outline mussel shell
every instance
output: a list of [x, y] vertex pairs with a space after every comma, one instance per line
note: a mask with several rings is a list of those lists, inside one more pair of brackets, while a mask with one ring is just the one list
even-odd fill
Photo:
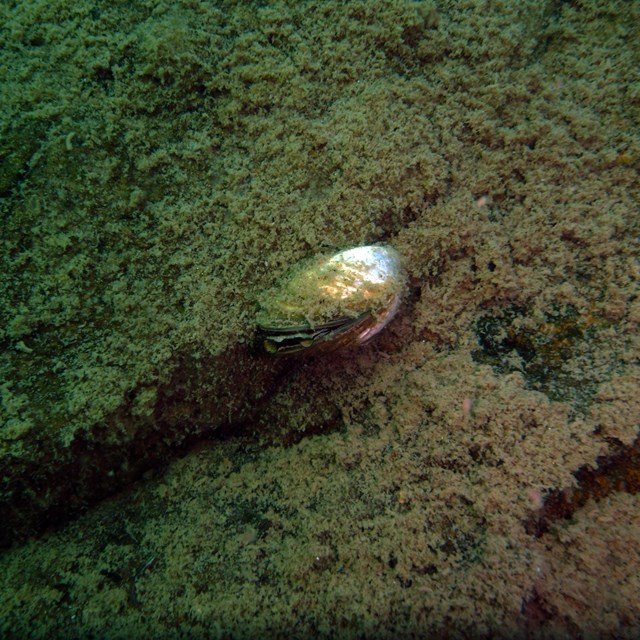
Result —
[[284, 355], [333, 350], [364, 343], [381, 330], [396, 313], [404, 286], [404, 279], [398, 254], [390, 247], [374, 245], [353, 248], [331, 256], [319, 256], [294, 268], [283, 281], [264, 295], [258, 315], [258, 343], [262, 350], [272, 355]]

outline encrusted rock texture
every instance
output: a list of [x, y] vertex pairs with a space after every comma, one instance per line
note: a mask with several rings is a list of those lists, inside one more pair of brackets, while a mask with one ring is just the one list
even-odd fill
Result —
[[[9, 0], [0, 6], [0, 342], [0, 546], [0, 634], [4, 637], [345, 637], [636, 637], [640, 636], [640, 263], [640, 4], [633, 2], [480, 1], [92, 2]], [[409, 283], [400, 313], [384, 332], [359, 350], [274, 361], [254, 350], [256, 302], [298, 259], [373, 241], [391, 244], [401, 253]]]

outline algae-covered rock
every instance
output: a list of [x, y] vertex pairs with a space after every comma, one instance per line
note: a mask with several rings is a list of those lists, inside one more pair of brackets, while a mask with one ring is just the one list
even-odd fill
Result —
[[[290, 264], [310, 254], [387, 237], [403, 225], [407, 212], [436, 187], [443, 161], [429, 144], [416, 151], [415, 117], [425, 125], [429, 117], [416, 94], [393, 135], [370, 142], [387, 127], [381, 122], [405, 111], [396, 94], [405, 81], [377, 82], [392, 57], [409, 52], [395, 26], [429, 33], [430, 22], [413, 3], [385, 3], [372, 13], [366, 3], [356, 3], [345, 12], [331, 35], [318, 25], [318, 6], [293, 4], [276, 7], [219, 4], [89, 5], [60, 1], [2, 6], [2, 111], [0, 121], [2, 164], [2, 246], [0, 271], [2, 404], [0, 439], [0, 512], [4, 543], [73, 511], [129, 481], [179, 446], [221, 426], [245, 419], [274, 377], [272, 369], [250, 358], [244, 346], [252, 339], [257, 294], [275, 283]], [[357, 53], [333, 47], [356, 25], [364, 40]], [[363, 51], [379, 51], [369, 81], [360, 83], [371, 63]], [[383, 31], [365, 26], [374, 19]]]
[[[0, 501], [3, 545], [81, 509], [222, 426], [275, 424], [285, 437], [329, 423], [363, 400], [335, 394], [330, 371], [345, 369], [337, 388], [349, 390], [349, 366], [359, 369], [380, 349], [422, 340], [439, 350], [475, 350], [478, 317], [499, 318], [505, 308], [527, 308], [527, 329], [543, 326], [549, 309], [575, 310], [578, 328], [598, 313], [606, 320], [592, 327], [589, 341], [572, 340], [562, 369], [574, 381], [585, 361], [598, 368], [597, 382], [619, 372], [611, 361], [632, 348], [634, 276], [629, 238], [637, 236], [637, 42], [635, 13], [532, 2], [490, 8], [481, 3], [443, 4], [402, 0], [335, 2], [105, 4], [34, 0], [0, 7], [2, 81], [0, 111], [2, 221], [0, 267], [1, 356]], [[409, 276], [408, 303], [391, 334], [356, 357], [353, 363], [296, 367], [264, 361], [249, 352], [258, 300], [299, 259], [378, 241], [393, 245], [404, 256]], [[280, 372], [293, 370], [293, 384], [279, 395]], [[577, 457], [584, 461], [599, 444], [590, 441]], [[595, 71], [614, 55], [617, 62], [604, 75]], [[504, 376], [515, 367], [495, 367]]]
[[[141, 481], [57, 530], [0, 554], [0, 637], [639, 637], [640, 589], [638, 454], [640, 298], [638, 294], [640, 3], [629, 2], [337, 0], [86, 3], [68, 0], [28, 0], [0, 5], [0, 341], [0, 544], [6, 545], [76, 513], [138, 477]], [[404, 303], [385, 331], [357, 351], [275, 362], [250, 351], [260, 299], [297, 263], [311, 256], [379, 242], [399, 251], [409, 279]]]

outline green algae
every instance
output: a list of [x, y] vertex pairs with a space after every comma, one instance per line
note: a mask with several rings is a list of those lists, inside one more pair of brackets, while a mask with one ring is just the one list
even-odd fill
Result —
[[[474, 2], [75, 3], [30, 1], [2, 5], [0, 62], [7, 76], [0, 87], [1, 335], [0, 513], [3, 545], [65, 519], [215, 433], [230, 439], [138, 487], [132, 505], [128, 493], [50, 537], [13, 549], [3, 557], [1, 632], [62, 637], [72, 620], [78, 635], [283, 635], [297, 625], [302, 635], [419, 635], [442, 633], [512, 637], [530, 630], [605, 634], [616, 626], [632, 637], [637, 616], [637, 503], [623, 494], [579, 514], [565, 533], [573, 549], [529, 539], [523, 524], [548, 489], [572, 486], [574, 470], [594, 462], [611, 440], [630, 442], [637, 436], [637, 331], [640, 320], [633, 239], [638, 235], [639, 18], [635, 4], [527, 2], [519, 4]], [[267, 362], [249, 353], [258, 298], [298, 260], [316, 253], [384, 240], [403, 254], [410, 288], [403, 311], [387, 331], [362, 351], [293, 365]], [[551, 369], [533, 368], [535, 390], [519, 372], [473, 361], [479, 318], [504, 319], [513, 308], [528, 310], [513, 326], [521, 351]], [[596, 330], [580, 326], [566, 334], [574, 360], [567, 365], [544, 329], [573, 319], [551, 315], [559, 308], [599, 319]], [[592, 368], [579, 419], [569, 410], [558, 370], [567, 366], [574, 385], [585, 362]], [[495, 341], [494, 356], [504, 357], [503, 343]]]
[[553, 401], [571, 401], [577, 409], [587, 407], [602, 378], [611, 374], [611, 369], [604, 372], [597, 367], [590, 355], [597, 351], [598, 335], [606, 334], [610, 328], [610, 321], [587, 313], [580, 315], [574, 307], [570, 306], [564, 310], [551, 309], [540, 322], [531, 320], [526, 309], [510, 307], [501, 310], [498, 315], [485, 315], [476, 322], [476, 331], [480, 348], [473, 353], [474, 360], [480, 363], [491, 364], [494, 369], [503, 374], [515, 371], [522, 371], [530, 388], [542, 391]]

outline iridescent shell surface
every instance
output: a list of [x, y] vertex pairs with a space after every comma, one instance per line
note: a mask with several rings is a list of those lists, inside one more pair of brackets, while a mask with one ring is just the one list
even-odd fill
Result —
[[261, 307], [257, 317], [259, 347], [270, 355], [283, 355], [331, 350], [363, 344], [380, 331], [391, 319], [397, 311], [405, 283], [398, 253], [390, 247], [373, 245], [352, 248], [331, 256], [321, 255], [297, 266], [275, 287], [265, 293], [261, 300]]

